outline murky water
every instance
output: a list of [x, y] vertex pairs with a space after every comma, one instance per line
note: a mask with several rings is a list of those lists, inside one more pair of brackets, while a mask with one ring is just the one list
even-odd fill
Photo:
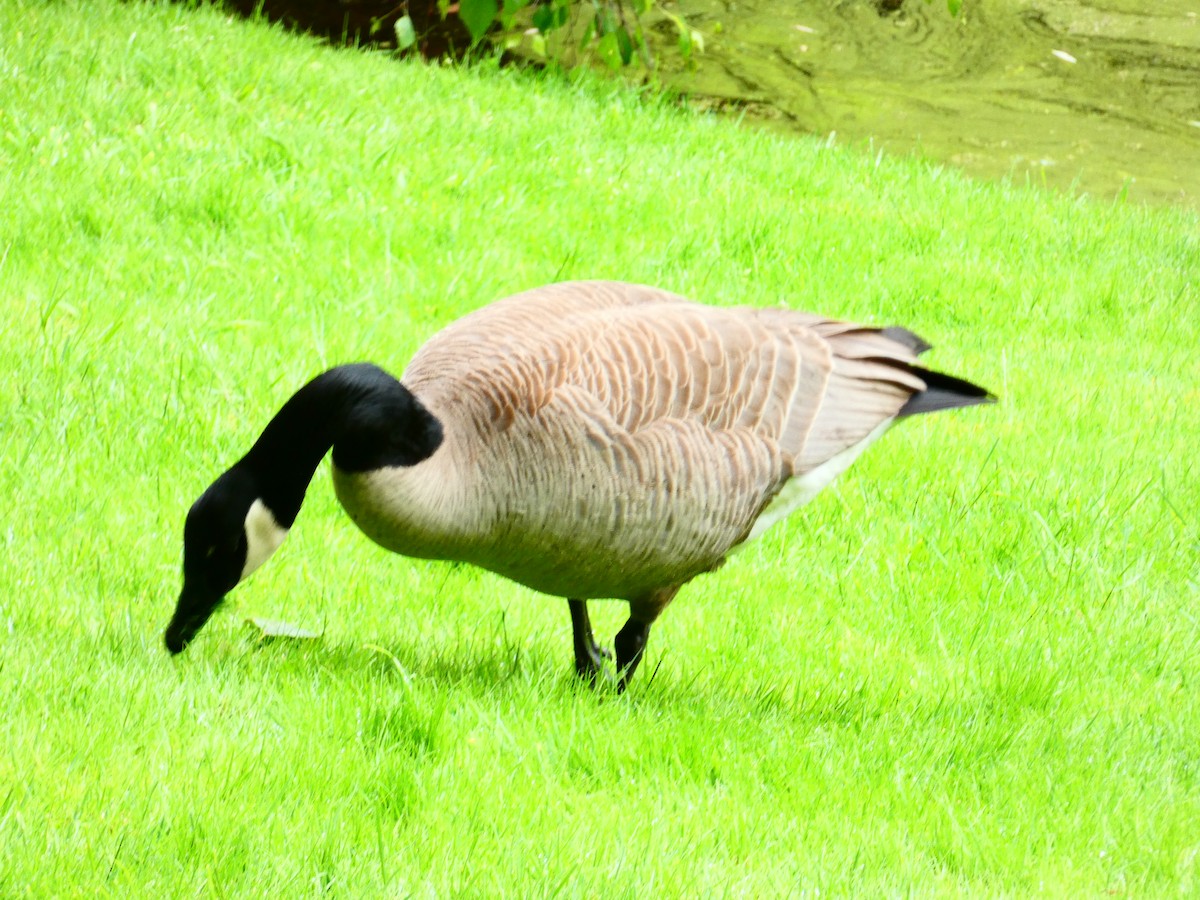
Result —
[[737, 110], [779, 126], [822, 134], [836, 131], [840, 141], [866, 140], [891, 151], [916, 151], [983, 177], [1005, 176], [1106, 198], [1125, 192], [1131, 198], [1200, 208], [1200, 0], [966, 0], [958, 17], [951, 16], [942, 0], [906, 0], [896, 12], [880, 12], [895, 0], [678, 0], [678, 10], [708, 38], [695, 72], [667, 68], [666, 83], [689, 91], [699, 104]]

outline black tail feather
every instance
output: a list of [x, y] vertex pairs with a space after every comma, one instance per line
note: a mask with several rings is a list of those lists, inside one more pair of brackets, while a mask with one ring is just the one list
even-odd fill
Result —
[[914, 354], [919, 355], [931, 349], [932, 345], [914, 333], [902, 327], [896, 326], [889, 326], [878, 330], [881, 335], [910, 349]]
[[927, 386], [925, 390], [911, 396], [898, 413], [899, 417], [969, 406], [996, 402], [996, 397], [984, 388], [959, 378], [913, 366], [913, 371], [924, 380]]

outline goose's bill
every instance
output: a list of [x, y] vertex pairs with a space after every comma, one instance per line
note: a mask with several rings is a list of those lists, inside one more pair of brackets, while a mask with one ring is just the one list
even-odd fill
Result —
[[207, 590], [192, 588], [185, 582], [174, 614], [164, 634], [164, 642], [171, 654], [177, 654], [184, 650], [223, 600], [223, 596]]

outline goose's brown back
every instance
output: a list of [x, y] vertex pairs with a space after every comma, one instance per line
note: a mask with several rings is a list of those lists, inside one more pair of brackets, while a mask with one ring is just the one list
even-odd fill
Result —
[[339, 497], [371, 537], [398, 553], [469, 561], [547, 593], [578, 598], [634, 598], [683, 582], [716, 566], [749, 535], [761, 513], [791, 479], [803, 476], [869, 439], [926, 385], [914, 363], [920, 341], [902, 332], [887, 333], [783, 309], [720, 308], [701, 305], [658, 289], [611, 282], [576, 282], [543, 287], [493, 303], [447, 327], [419, 350], [401, 380], [443, 422], [446, 443], [430, 460], [408, 469], [339, 477]]

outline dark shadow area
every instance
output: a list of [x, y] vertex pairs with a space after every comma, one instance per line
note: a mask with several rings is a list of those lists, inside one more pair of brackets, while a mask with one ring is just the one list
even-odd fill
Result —
[[569, 642], [565, 640], [560, 652], [549, 654], [516, 641], [498, 647], [493, 640], [469, 640], [438, 647], [412, 638], [377, 644], [368, 641], [303, 641], [249, 637], [243, 642], [228, 645], [229, 655], [215, 665], [234, 664], [248, 680], [265, 680], [268, 672], [307, 670], [323, 672], [339, 680], [361, 673], [373, 680], [408, 679], [434, 685], [439, 691], [465, 691], [480, 697], [529, 690], [551, 692], [563, 688], [590, 703], [623, 702], [646, 710], [664, 710], [681, 706], [692, 709], [753, 710], [756, 715], [818, 724], [860, 727], [889, 708], [896, 697], [890, 695], [883, 704], [863, 688], [819, 691], [821, 700], [813, 700], [805, 685], [787, 677], [781, 682], [748, 682], [735, 677], [715, 680], [703, 660], [696, 659], [683, 674], [671, 675], [662, 671], [663, 656], [651, 656], [623, 695], [617, 692], [615, 679], [604, 678], [595, 686], [580, 679], [574, 671]]
[[439, 15], [437, 0], [283, 0], [219, 0], [215, 5], [248, 19], [261, 18], [293, 31], [310, 34], [336, 45], [371, 46], [387, 49], [396, 48], [395, 23], [406, 13], [412, 21], [417, 38], [415, 50], [427, 59], [447, 57], [457, 59], [465, 57], [471, 48], [470, 34], [457, 15], [457, 4], [452, 4], [445, 20]]
[[344, 642], [322, 638], [313, 642], [249, 636], [236, 651], [231, 648], [231, 653], [247, 670], [258, 667], [257, 659], [269, 665], [282, 665], [289, 668], [309, 668], [342, 676], [356, 672], [382, 678], [411, 678], [435, 684], [441, 689], [465, 689], [480, 693], [488, 693], [516, 679], [553, 677], [560, 668], [563, 678], [574, 677], [568, 645], [560, 661], [528, 653], [520, 643], [498, 647], [492, 640], [465, 640], [443, 647], [413, 640], [375, 644], [369, 640]]

